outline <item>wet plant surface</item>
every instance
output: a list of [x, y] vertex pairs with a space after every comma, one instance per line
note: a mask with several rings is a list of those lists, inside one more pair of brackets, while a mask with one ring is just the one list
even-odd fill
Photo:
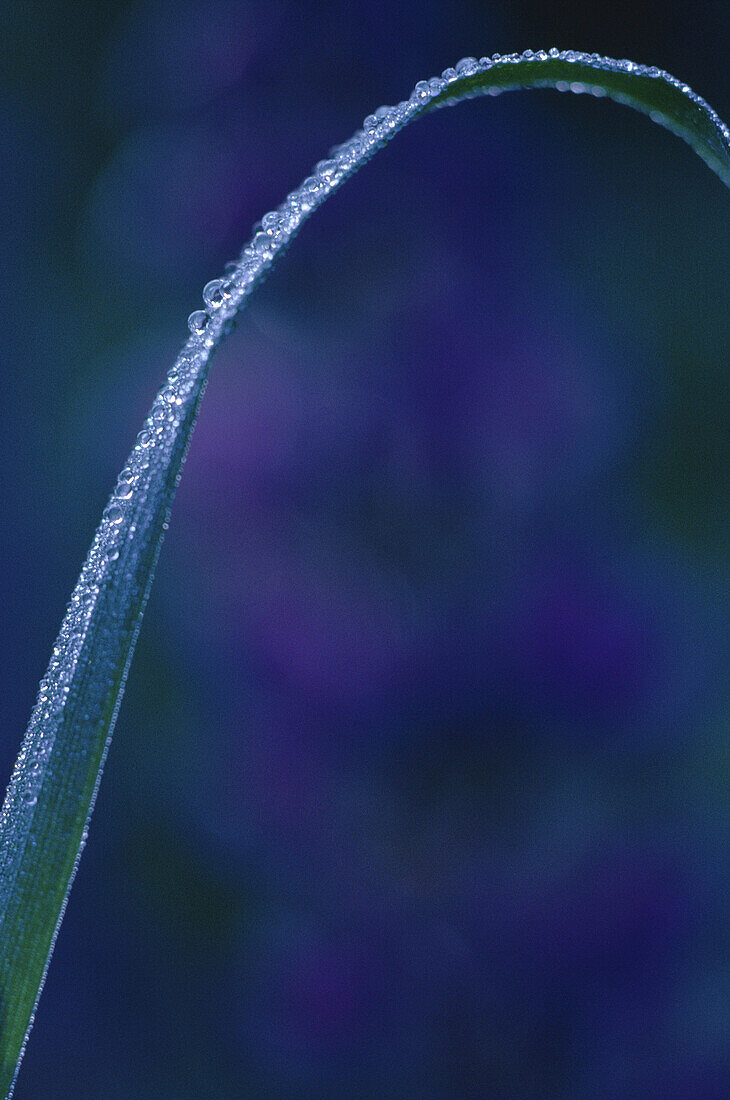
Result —
[[[423, 959], [440, 957], [443, 977], [421, 971], [388, 924], [388, 907], [356, 908], [350, 932], [327, 936], [327, 921], [303, 915], [265, 928], [275, 976], [239, 1025], [279, 1065], [278, 1043], [293, 1042], [303, 1089], [325, 1063], [334, 1083], [356, 1052], [378, 1044], [389, 974], [411, 967], [408, 988], [439, 995], [433, 1018], [445, 1015], [466, 1038], [463, 1087], [520, 1079], [520, 1070], [488, 1046], [477, 1059], [493, 975], [502, 983], [497, 943], [527, 968], [514, 987], [560, 970], [563, 953], [597, 973], [604, 957], [629, 978], [662, 966], [662, 951], [687, 935], [686, 874], [672, 853], [633, 847], [599, 858], [589, 849], [536, 897], [504, 875], [513, 835], [507, 791], [520, 779], [543, 803], [552, 742], [576, 751], [576, 782], [588, 782], [577, 730], [585, 722], [614, 734], [617, 710], [638, 728], [661, 730], [662, 712], [645, 719], [661, 627], [650, 607], [666, 607], [656, 577], [619, 584], [611, 561], [571, 567], [573, 551], [549, 537], [528, 585], [515, 584], [504, 564], [497, 579], [512, 592], [508, 616], [500, 621], [499, 593], [463, 585], [474, 569], [463, 549], [450, 561], [455, 525], [479, 521], [479, 502], [431, 496], [419, 519], [419, 496], [410, 485], [387, 502], [330, 501], [331, 513], [369, 544], [374, 563], [384, 554], [400, 559], [383, 609], [364, 575], [348, 571], [316, 601], [320, 574], [300, 593], [278, 589], [274, 571], [250, 607], [257, 662], [238, 678], [242, 716], [246, 711], [246, 682], [268, 683], [267, 699], [257, 699], [256, 734], [240, 760], [246, 780], [267, 790], [287, 852], [278, 865], [295, 897], [310, 873], [327, 882], [334, 853], [321, 845], [330, 820], [341, 830], [340, 889], [366, 888], [374, 852], [380, 868], [370, 884], [374, 899], [388, 881], [400, 882], [401, 905], [424, 921]], [[175, 362], [117, 482], [69, 608], [8, 793], [3, 819], [4, 1053], [10, 1079], [79, 851], [174, 491], [207, 377], [207, 362], [233, 317], [308, 215], [400, 128], [430, 108], [463, 97], [543, 84], [622, 98], [683, 135], [727, 181], [728, 133], [715, 114], [684, 85], [657, 69], [558, 51], [465, 61], [430, 81], [419, 82], [408, 101], [374, 112], [351, 141], [335, 149], [285, 202], [265, 216], [239, 259], [204, 288], [204, 307], [189, 318], [190, 338]], [[563, 461], [562, 447], [525, 394], [535, 391], [534, 375], [526, 361], [493, 397], [505, 431], [524, 430], [526, 440]], [[482, 835], [492, 861], [482, 888], [496, 875], [504, 912], [489, 915], [475, 894], [454, 925], [451, 905], [436, 900], [474, 867], [474, 834]], [[471, 398], [442, 381], [441, 423], [466, 423], [479, 445], [482, 419]], [[565, 387], [582, 385], [579, 371], [563, 376], [549, 397], [592, 442], [597, 469], [604, 453], [579, 404], [565, 398]], [[482, 450], [504, 479], [490, 490], [517, 500], [526, 475], [507, 463], [496, 431]], [[376, 812], [372, 788], [354, 773], [330, 786], [325, 776], [365, 757], [388, 797]], [[286, 403], [279, 378], [271, 429], [286, 451], [290, 418], [301, 419], [301, 397]], [[430, 573], [443, 564], [452, 615], [444, 617], [433, 594], [419, 607], [413, 589], [435, 592]], [[414, 805], [412, 832], [426, 837], [419, 865], [404, 829], [395, 845], [392, 820]], [[561, 933], [553, 918], [563, 907], [562, 890], [592, 932], [576, 938], [572, 918]], [[303, 758], [294, 745], [300, 723], [320, 723], [324, 738]], [[331, 425], [332, 440], [365, 430], [345, 405]], [[299, 707], [292, 709], [271, 686], [282, 673], [300, 686]], [[383, 837], [360, 852], [357, 834], [363, 814], [370, 830], [382, 814]], [[245, 806], [237, 825], [253, 846], [262, 823]], [[214, 866], [189, 871], [208, 879], [205, 894], [227, 893]], [[236, 585], [252, 585], [245, 549], [232, 578], [234, 608]], [[239, 425], [234, 411], [226, 436], [234, 462], [240, 462]], [[390, 712], [401, 733], [378, 739], [378, 715]], [[389, 1067], [368, 1065], [357, 1087], [371, 1089]], [[482, 982], [471, 988], [467, 973], [472, 952], [482, 960]], [[271, 388], [272, 374], [253, 365], [248, 385]], [[490, 727], [508, 738], [497, 754], [485, 738]], [[554, 1048], [547, 1021], [555, 1016], [540, 1009], [546, 1053]], [[537, 750], [528, 735], [537, 712], [544, 729]], [[457, 1011], [460, 989], [471, 989], [477, 1005]], [[412, 1088], [406, 1042], [400, 1076], [405, 1089]], [[327, 495], [326, 462], [311, 492]], [[236, 770], [219, 794], [223, 806], [232, 798]], [[306, 785], [318, 790], [319, 811], [307, 802]], [[154, 822], [140, 848], [157, 845]], [[172, 879], [185, 878], [186, 861], [178, 860]], [[466, 652], [457, 645], [461, 629], [472, 639]], [[551, 858], [560, 860], [560, 839], [552, 836]], [[437, 1092], [453, 1087], [453, 1077], [433, 1084]], [[415, 1052], [424, 1035], [416, 1029], [409, 1039]], [[528, 681], [519, 703], [511, 685]], [[215, 917], [219, 938], [234, 934]], [[209, 922], [202, 900], [195, 921]], [[233, 533], [241, 522], [228, 505]], [[332, 656], [315, 647], [330, 639]], [[443, 828], [454, 850], [445, 856]], [[232, 827], [220, 821], [219, 842]], [[539, 470], [526, 479], [534, 493]]]

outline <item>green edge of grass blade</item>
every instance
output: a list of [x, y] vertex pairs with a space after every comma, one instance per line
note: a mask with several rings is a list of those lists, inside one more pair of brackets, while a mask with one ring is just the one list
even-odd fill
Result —
[[636, 108], [685, 139], [730, 187], [730, 134], [715, 112], [684, 84], [660, 70], [572, 51], [528, 52], [499, 58], [465, 59], [441, 77], [419, 83], [408, 101], [377, 112], [278, 208], [262, 220], [263, 228], [241, 254], [235, 271], [223, 284], [222, 300], [204, 324], [197, 325], [169, 373], [107, 505], [65, 617], [0, 813], [0, 1093], [11, 1096], [56, 936], [79, 859], [172, 502], [207, 379], [209, 357], [230, 329], [232, 320], [303, 223], [320, 204], [405, 125], [429, 111], [473, 96], [537, 87], [597, 92]]

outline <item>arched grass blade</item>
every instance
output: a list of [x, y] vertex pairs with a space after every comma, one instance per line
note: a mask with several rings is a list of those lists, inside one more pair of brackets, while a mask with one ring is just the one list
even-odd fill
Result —
[[467, 58], [435, 79], [418, 83], [408, 101], [375, 111], [348, 142], [334, 150], [278, 208], [264, 216], [252, 240], [224, 278], [209, 283], [204, 290], [206, 309], [190, 315], [191, 335], [167, 377], [110, 498], [67, 611], [9, 785], [0, 817], [0, 1092], [11, 1094], [52, 949], [81, 851], [171, 505], [206, 382], [210, 355], [230, 328], [231, 321], [302, 224], [323, 201], [410, 121], [433, 109], [470, 97], [519, 88], [547, 87], [604, 94], [644, 112], [685, 139], [726, 184], [730, 185], [730, 134], [715, 112], [684, 84], [660, 70], [591, 55], [555, 50], [489, 59]]

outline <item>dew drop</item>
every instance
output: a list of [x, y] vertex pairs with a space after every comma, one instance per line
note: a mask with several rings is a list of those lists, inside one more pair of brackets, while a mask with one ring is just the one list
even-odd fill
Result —
[[188, 319], [188, 328], [192, 334], [201, 336], [205, 333], [209, 318], [207, 312], [200, 310], [196, 310], [191, 313]]
[[214, 279], [206, 284], [203, 290], [203, 298], [207, 306], [213, 310], [220, 308], [224, 301], [224, 297], [221, 292], [222, 280], [218, 279]]
[[362, 146], [359, 140], [351, 140], [343, 145], [337, 150], [336, 157], [338, 164], [345, 168], [352, 166], [360, 156], [362, 152]]
[[273, 243], [268, 233], [264, 232], [258, 232], [253, 239], [253, 246], [256, 252], [260, 255], [264, 255], [270, 253], [273, 247]]
[[133, 480], [129, 478], [120, 477], [115, 490], [115, 495], [118, 499], [125, 500], [131, 498], [133, 491]]
[[107, 518], [112, 524], [117, 525], [121, 524], [124, 514], [122, 508], [115, 504], [112, 504], [107, 508], [106, 513]]
[[330, 180], [337, 172], [337, 165], [334, 160], [328, 159], [329, 160], [320, 161], [316, 166], [316, 170], [319, 176], [326, 180]]
[[478, 69], [478, 63], [475, 57], [466, 57], [457, 62], [455, 68], [457, 73], [461, 76], [470, 76], [475, 74]]

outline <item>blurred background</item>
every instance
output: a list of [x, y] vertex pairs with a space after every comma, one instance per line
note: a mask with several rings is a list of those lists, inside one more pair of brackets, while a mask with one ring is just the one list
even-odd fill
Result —
[[[176, 504], [92, 826], [16, 1093], [17, 1098], [614, 1097], [717, 1098], [730, 1096], [730, 682], [729, 192], [683, 144], [642, 117], [608, 102], [543, 92], [467, 103], [413, 125], [311, 220], [217, 357]], [[239, 251], [253, 225], [370, 112], [466, 55], [561, 46], [630, 57], [674, 71], [729, 118], [730, 10], [724, 0], [696, 7], [636, 0], [561, 8], [550, 0], [342, 5], [276, 0], [154, 0], [138, 3], [10, 3], [3, 6], [0, 276], [3, 303], [0, 772], [9, 775], [60, 620], [107, 496], [207, 282]]]

